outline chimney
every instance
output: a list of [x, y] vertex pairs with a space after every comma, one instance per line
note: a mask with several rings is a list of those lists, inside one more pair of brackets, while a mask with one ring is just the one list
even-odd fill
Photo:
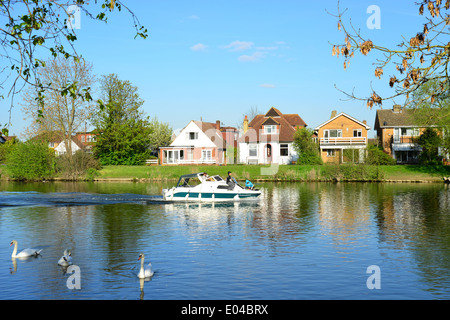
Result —
[[219, 130], [220, 130], [220, 126], [221, 128], [220, 124], [220, 120], [216, 120], [216, 129]]
[[393, 112], [396, 113], [401, 113], [402, 111], [402, 109], [401, 105], [393, 105]]
[[363, 124], [367, 125], [367, 121], [365, 120], [361, 121], [363, 122]]
[[243, 128], [244, 134], [248, 131], [248, 119], [246, 114], [244, 120], [243, 124]]
[[331, 113], [330, 119], [334, 118], [335, 116], [336, 118], [337, 113], [336, 109], [335, 111], [334, 109]]

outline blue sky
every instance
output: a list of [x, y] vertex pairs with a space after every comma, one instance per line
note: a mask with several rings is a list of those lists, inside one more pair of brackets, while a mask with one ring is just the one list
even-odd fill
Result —
[[[362, 101], [344, 101], [345, 96], [334, 88], [335, 84], [341, 89], [351, 91], [354, 87], [357, 95], [368, 96], [371, 84], [381, 95], [393, 93], [387, 84], [390, 74], [386, 71], [381, 81], [374, 77], [374, 55], [357, 55], [345, 71], [343, 67], [344, 59], [331, 56], [332, 43], [343, 44], [344, 36], [337, 28], [337, 20], [325, 11], [336, 12], [337, 0], [310, 1], [296, 0], [164, 0], [130, 0], [125, 2], [148, 30], [148, 39], [134, 39], [133, 21], [129, 13], [114, 11], [106, 25], [81, 14], [81, 29], [77, 30], [77, 50], [93, 65], [95, 75], [117, 73], [121, 79], [130, 81], [139, 88], [139, 94], [145, 102], [144, 107], [146, 114], [170, 124], [174, 130], [184, 127], [191, 119], [214, 122], [219, 119], [227, 126], [237, 126], [242, 119], [242, 115], [252, 107], [256, 107], [264, 114], [272, 105], [284, 113], [298, 113], [311, 129], [327, 120], [333, 110], [346, 113], [373, 126], [377, 108], [368, 109]], [[422, 28], [423, 18], [418, 16], [418, 10], [413, 1], [369, 1], [343, 0], [340, 8], [348, 8], [346, 15], [364, 36], [379, 44], [392, 47], [402, 41], [402, 35], [408, 39]], [[381, 10], [381, 29], [367, 29], [366, 20], [371, 16], [366, 12], [368, 5], [377, 5]], [[20, 135], [26, 125], [20, 107], [13, 108], [11, 135]], [[5, 111], [9, 106], [10, 100], [0, 101], [0, 107]], [[385, 100], [383, 108], [392, 108], [392, 102]]]

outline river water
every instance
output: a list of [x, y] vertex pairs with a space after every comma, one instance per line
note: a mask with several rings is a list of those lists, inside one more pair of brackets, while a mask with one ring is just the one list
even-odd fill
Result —
[[[68, 183], [0, 183], [0, 299], [167, 299], [171, 300], [202, 299], [450, 299], [450, 188], [442, 184], [298, 183], [266, 183], [258, 185], [264, 192], [259, 200], [240, 203], [218, 204], [162, 204], [154, 201], [168, 183]], [[13, 239], [18, 241], [19, 251], [24, 248], [43, 249], [40, 257], [23, 260], [11, 258], [12, 248], [8, 246]], [[151, 261], [154, 272], [153, 278], [143, 281], [137, 278], [140, 266], [138, 257], [141, 252], [145, 254], [145, 264]], [[65, 270], [56, 263], [66, 248], [70, 248], [76, 270]]]

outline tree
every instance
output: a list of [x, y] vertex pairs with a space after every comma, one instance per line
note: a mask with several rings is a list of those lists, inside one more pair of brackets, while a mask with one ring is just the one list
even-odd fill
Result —
[[153, 152], [161, 147], [167, 146], [171, 143], [173, 131], [169, 124], [158, 121], [159, 120], [155, 117], [150, 121], [149, 126], [150, 133], [149, 136], [149, 141], [150, 148]]
[[313, 133], [314, 133], [312, 129], [304, 128], [298, 128], [294, 135], [294, 140], [293, 144], [294, 148], [299, 155], [298, 162], [300, 164], [322, 164], [323, 162], [320, 155], [319, 150], [318, 144], [313, 139]]
[[150, 156], [150, 143], [149, 136], [151, 132], [149, 120], [140, 108], [144, 102], [137, 93], [138, 89], [128, 81], [118, 79], [117, 75], [109, 75], [102, 78], [100, 92], [100, 96], [107, 99], [103, 108], [98, 108], [92, 118], [92, 122], [101, 133], [94, 148], [94, 153], [100, 160], [103, 165], [136, 165], [140, 164]]
[[[397, 47], [388, 48], [379, 43], [374, 43], [369, 39], [365, 38], [358, 29], [349, 23], [344, 22], [344, 14], [346, 10], [341, 10], [338, 3], [338, 11], [336, 15], [338, 29], [344, 33], [344, 43], [334, 44], [332, 48], [332, 55], [337, 56], [341, 55], [344, 59], [344, 69], [348, 68], [351, 59], [357, 54], [367, 55], [377, 53], [374, 73], [375, 77], [382, 79], [385, 69], [395, 68], [395, 73], [385, 80], [394, 91], [390, 96], [382, 97], [373, 90], [369, 96], [363, 97], [358, 97], [351, 93], [338, 89], [351, 99], [363, 100], [371, 109], [374, 105], [381, 106], [384, 100], [400, 97], [406, 97], [406, 107], [412, 103], [410, 95], [430, 81], [437, 84], [422, 97], [423, 101], [427, 100], [433, 103], [438, 97], [447, 94], [447, 89], [450, 82], [449, 72], [450, 52], [450, 45], [448, 41], [450, 18], [449, 12], [450, 8], [450, 0], [428, 0], [416, 2], [418, 13], [424, 17], [424, 23], [408, 36], [402, 37]], [[409, 41], [402, 40], [409, 39]]]
[[[80, 92], [89, 88], [95, 80], [92, 74], [92, 65], [82, 59], [77, 61], [69, 60], [60, 57], [47, 61], [45, 66], [38, 71], [40, 79], [49, 83], [52, 89], [40, 100], [39, 93], [34, 90], [34, 87], [28, 87], [23, 96], [23, 110], [26, 115], [32, 119], [32, 124], [28, 129], [29, 135], [45, 137], [45, 135], [57, 133], [61, 135], [67, 152], [66, 157], [68, 163], [67, 168], [75, 168], [72, 155], [72, 137], [76, 132], [88, 119], [92, 107], [89, 102], [84, 99], [80, 98]], [[76, 83], [76, 86], [72, 88], [70, 94], [65, 94], [61, 89], [68, 83]]]
[[442, 139], [436, 129], [430, 128], [426, 128], [422, 134], [421, 134], [417, 140], [417, 143], [421, 146], [422, 150], [421, 155], [420, 153], [419, 159], [422, 164], [436, 164], [440, 163], [439, 151], [439, 147], [440, 147], [442, 143]]
[[[100, 104], [96, 111], [91, 115], [90, 122], [94, 127], [99, 129], [106, 128], [107, 124], [111, 117], [115, 118], [115, 121], [124, 121], [135, 118], [142, 118], [144, 114], [141, 108], [144, 102], [139, 96], [137, 87], [132, 85], [131, 81], [125, 80], [120, 80], [117, 74], [101, 75], [99, 92]], [[116, 106], [114, 109], [102, 107], [105, 103]]]
[[10, 177], [17, 180], [40, 180], [53, 177], [55, 170], [55, 155], [53, 150], [48, 147], [47, 143], [37, 140], [30, 140], [24, 143], [20, 142], [14, 145], [11, 151], [6, 154], [6, 169]]
[[[75, 5], [78, 13], [84, 12], [86, 16], [98, 21], [107, 22], [107, 15], [116, 8], [120, 12], [123, 8], [131, 14], [136, 32], [136, 37], [147, 38], [147, 30], [141, 25], [133, 12], [120, 0], [101, 0], [93, 2], [88, 0], [1, 0], [0, 5], [0, 41], [2, 48], [0, 55], [1, 66], [0, 71], [0, 89], [4, 89], [3, 86], [7, 80], [11, 83], [7, 96], [11, 97], [11, 109], [14, 103], [14, 95], [20, 92], [24, 86], [29, 85], [33, 86], [41, 100], [45, 95], [46, 91], [56, 90], [42, 79], [39, 70], [47, 64], [40, 58], [49, 54], [55, 58], [59, 56], [75, 62], [80, 61], [80, 56], [77, 52], [75, 46], [77, 38], [76, 33], [70, 23], [74, 15], [68, 10]], [[62, 88], [58, 88], [62, 94], [76, 94], [88, 101], [92, 99], [89, 89], [84, 91], [79, 91], [74, 88], [78, 85], [74, 82], [69, 82]], [[0, 127], [4, 125], [3, 133], [7, 133], [7, 126], [11, 119], [6, 123], [0, 123]], [[0, 94], [0, 100], [6, 97]]]
[[426, 98], [431, 92], [435, 92], [440, 85], [437, 81], [433, 80], [426, 83], [416, 90], [413, 94], [410, 106], [416, 111], [413, 114], [416, 123], [421, 126], [434, 126], [443, 128], [448, 127], [450, 128], [450, 84], [446, 83], [445, 86], [445, 90], [442, 94], [435, 98], [433, 102]]
[[14, 136], [14, 138], [7, 141], [3, 144], [0, 144], [0, 164], [2, 164], [5, 162], [7, 155], [14, 147], [19, 141]]

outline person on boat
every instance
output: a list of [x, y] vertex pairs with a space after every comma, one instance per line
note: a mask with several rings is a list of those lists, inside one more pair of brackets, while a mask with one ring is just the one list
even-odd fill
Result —
[[226, 182], [229, 187], [228, 186], [228, 190], [232, 190], [233, 189], [235, 184], [231, 175], [231, 171], [228, 171], [228, 175], [226, 181]]
[[253, 190], [254, 188], [254, 187], [253, 183], [249, 180], [247, 178], [245, 185], [247, 189]]

